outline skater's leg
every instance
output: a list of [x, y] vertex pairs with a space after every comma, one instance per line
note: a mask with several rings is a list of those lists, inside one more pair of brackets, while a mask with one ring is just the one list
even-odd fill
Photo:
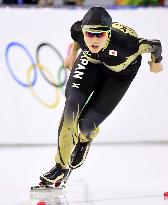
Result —
[[[60, 123], [58, 134], [58, 147], [56, 157], [56, 166], [51, 170], [40, 177], [40, 178], [45, 184], [47, 180], [52, 183], [59, 179], [63, 180], [67, 176], [67, 171], [64, 170], [69, 170], [69, 166], [71, 155], [78, 141], [78, 123], [79, 117], [83, 111], [83, 109], [90, 95], [100, 83], [102, 79], [101, 75], [99, 73], [99, 69], [97, 65], [90, 63], [82, 53], [81, 53], [77, 59], [74, 65], [67, 83], [66, 92], [65, 90], [66, 100], [64, 110]], [[59, 172], [56, 171], [58, 167]]]
[[74, 147], [78, 141], [78, 120], [83, 107], [87, 99], [87, 96], [86, 96], [82, 93], [76, 91], [74, 92], [73, 90], [73, 95], [71, 92], [71, 96], [67, 98], [66, 102], [65, 103], [64, 111], [62, 117], [59, 127], [58, 134], [58, 142], [56, 158], [56, 162], [62, 166], [62, 167], [67, 168], [69, 167], [69, 160]]
[[118, 104], [122, 98], [125, 94], [136, 75], [138, 71], [141, 64], [141, 57], [138, 58], [138, 59], [125, 70], [122, 72], [109, 74], [108, 76], [108, 73], [104, 82], [101, 86], [100, 90], [96, 90], [91, 99], [82, 113], [79, 120], [79, 127], [82, 134], [80, 136], [80, 140], [84, 142], [92, 141], [97, 135], [92, 134], [101, 123], [108, 117]]
[[[102, 76], [100, 75], [98, 66], [89, 62], [83, 54], [84, 53], [81, 53], [78, 58], [74, 65], [70, 75], [70, 77], [67, 83], [66, 92], [65, 90], [66, 98], [65, 106], [61, 122], [59, 127], [58, 138], [58, 148], [56, 158], [56, 162], [60, 164], [61, 164], [62, 167], [68, 168], [72, 152], [78, 141], [78, 121], [79, 117], [83, 111], [83, 109], [87, 100], [95, 88], [98, 87], [102, 79]], [[91, 77], [94, 76], [94, 78]]]
[[141, 62], [141, 57], [137, 62], [127, 68], [127, 71], [121, 72], [120, 74], [112, 75], [107, 75], [107, 77], [102, 86], [100, 90], [96, 91], [80, 116], [79, 122], [79, 126], [81, 133], [79, 136], [79, 140], [80, 140], [78, 147], [74, 150], [76, 153], [74, 153], [75, 157], [71, 160], [71, 164], [73, 168], [76, 168], [83, 164], [84, 161], [88, 152], [90, 146], [90, 142], [97, 136], [98, 132], [98, 127], [110, 114], [115, 108], [122, 98], [126, 92], [134, 78], [140, 66]]

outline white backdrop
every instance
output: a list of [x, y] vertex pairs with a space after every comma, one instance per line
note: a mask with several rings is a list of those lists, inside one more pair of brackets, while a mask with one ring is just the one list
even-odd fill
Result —
[[[56, 143], [59, 119], [61, 115], [65, 100], [61, 90], [57, 90], [44, 79], [38, 69], [36, 76], [34, 70], [30, 68], [31, 64], [30, 58], [36, 63], [36, 51], [38, 44], [46, 42], [52, 44], [60, 53], [64, 58], [67, 54], [68, 47], [72, 41], [70, 37], [69, 29], [74, 22], [81, 19], [86, 10], [78, 9], [22, 9], [0, 8], [0, 23], [1, 27], [0, 38], [0, 143]], [[100, 133], [95, 142], [142, 141], [156, 140], [161, 141], [168, 140], [168, 74], [167, 67], [168, 45], [167, 35], [168, 29], [166, 28], [168, 16], [168, 9], [164, 8], [154, 8], [144, 9], [140, 8], [131, 10], [127, 9], [119, 10], [109, 10], [113, 20], [127, 25], [134, 28], [141, 37], [152, 39], [160, 39], [163, 46], [163, 59], [164, 71], [158, 74], [154, 74], [149, 72], [147, 61], [150, 60], [150, 55], [146, 54], [143, 57], [143, 62], [140, 70], [135, 80], [132, 84], [129, 90], [115, 110], [100, 127]], [[44, 46], [40, 51], [40, 63], [45, 67], [43, 70], [49, 79], [55, 80], [56, 72], [58, 76], [58, 69], [61, 65], [61, 61], [53, 50]], [[38, 97], [46, 103], [53, 104], [59, 100], [58, 105], [53, 108], [49, 108], [39, 102], [32, 94], [32, 89]], [[30, 76], [29, 82], [36, 79], [34, 86], [27, 88], [20, 84], [28, 82], [28, 76]], [[21, 82], [19, 83], [14, 79], [9, 71], [9, 67], [7, 63], [8, 58], [13, 73]], [[29, 57], [25, 52], [29, 52]]]

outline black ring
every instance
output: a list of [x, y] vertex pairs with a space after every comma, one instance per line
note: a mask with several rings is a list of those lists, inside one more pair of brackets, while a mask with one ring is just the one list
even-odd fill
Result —
[[62, 69], [64, 62], [64, 60], [62, 56], [58, 50], [52, 45], [48, 43], [43, 43], [39, 44], [39, 45], [36, 50], [36, 58], [37, 64], [41, 64], [40, 63], [39, 57], [40, 49], [45, 46], [49, 47], [53, 50], [54, 50], [57, 55], [61, 61], [62, 63], [62, 64], [59, 68], [59, 72], [58, 70], [59, 74], [61, 69], [64, 70], [65, 77], [64, 78], [63, 82], [59, 82], [58, 84], [51, 81], [45, 74], [41, 68], [40, 71], [45, 80], [51, 85], [58, 88], [61, 87], [63, 87], [65, 84], [67, 80], [67, 71], [66, 69]]

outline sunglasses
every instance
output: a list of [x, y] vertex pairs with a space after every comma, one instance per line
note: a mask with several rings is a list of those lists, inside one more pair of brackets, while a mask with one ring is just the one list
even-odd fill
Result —
[[104, 32], [92, 32], [86, 31], [84, 32], [85, 36], [86, 36], [90, 38], [93, 38], [95, 36], [98, 38], [103, 38], [106, 34], [108, 32], [102, 31]]

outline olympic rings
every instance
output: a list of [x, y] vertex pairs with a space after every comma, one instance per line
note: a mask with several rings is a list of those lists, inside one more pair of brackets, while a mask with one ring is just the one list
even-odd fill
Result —
[[[30, 87], [32, 94], [40, 103], [49, 108], [53, 108], [57, 106], [59, 104], [59, 100], [60, 94], [59, 96], [59, 91], [60, 90], [56, 89], [56, 96], [54, 102], [50, 104], [43, 101], [36, 93], [33, 88], [34, 87]], [[51, 77], [54, 83], [54, 79], [51, 74], [43, 65], [38, 64], [35, 66], [39, 68], [39, 70], [45, 70], [50, 77], [50, 79]], [[29, 83], [30, 79], [30, 75], [32, 71], [33, 67], [33, 65], [31, 65], [28, 70], [27, 80]]]
[[[39, 44], [36, 50], [36, 62], [26, 47], [20, 43], [16, 42], [12, 42], [10, 43], [9, 43], [5, 51], [5, 55], [6, 63], [8, 69], [11, 75], [16, 82], [22, 86], [31, 89], [32, 94], [40, 103], [49, 108], [53, 108], [57, 106], [59, 102], [59, 98], [60, 96], [58, 88], [64, 88], [62, 87], [66, 84], [67, 78], [67, 71], [68, 70], [64, 69], [63, 62], [63, 58], [59, 51], [52, 45], [48, 43], [43, 43]], [[14, 73], [13, 68], [9, 59], [10, 55], [9, 54], [12, 47], [18, 47], [24, 51], [30, 61], [30, 66], [28, 67], [27, 74], [27, 82], [24, 82], [18, 78], [16, 74]], [[37, 80], [37, 70], [38, 68], [42, 76], [48, 83], [56, 88], [56, 95], [55, 99], [53, 103], [48, 103], [41, 99], [37, 94], [33, 88], [34, 87]], [[45, 66], [40, 63], [40, 52], [41, 50], [44, 46], [49, 48], [54, 51], [61, 62], [61, 64], [58, 68], [58, 75], [57, 73], [58, 79], [58, 83], [56, 83], [56, 81], [49, 70]], [[61, 78], [62, 72], [64, 73], [64, 77], [61, 83]], [[31, 81], [30, 75], [33, 71], [33, 77]]]

